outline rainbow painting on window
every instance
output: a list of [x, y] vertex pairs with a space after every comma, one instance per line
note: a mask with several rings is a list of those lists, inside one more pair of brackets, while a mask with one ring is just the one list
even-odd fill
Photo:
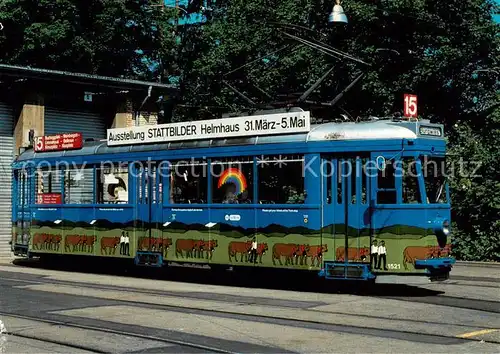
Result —
[[235, 194], [238, 195], [247, 189], [247, 182], [245, 177], [239, 169], [235, 168], [229, 168], [224, 171], [219, 179], [218, 184], [218, 188], [222, 188], [220, 187], [227, 184], [233, 184], [236, 188]]

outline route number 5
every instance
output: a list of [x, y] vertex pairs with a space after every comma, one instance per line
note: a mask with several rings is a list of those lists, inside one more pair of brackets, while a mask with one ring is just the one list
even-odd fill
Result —
[[404, 116], [410, 118], [416, 118], [417, 116], [417, 96], [415, 95], [408, 94], [404, 94]]

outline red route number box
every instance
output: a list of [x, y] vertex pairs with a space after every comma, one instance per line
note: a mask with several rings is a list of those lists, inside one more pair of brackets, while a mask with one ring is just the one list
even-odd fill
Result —
[[37, 204], [61, 204], [62, 202], [62, 195], [59, 193], [41, 193], [37, 195]]
[[67, 150], [78, 149], [82, 148], [83, 144], [83, 138], [81, 133], [63, 133], [65, 134], [49, 135], [50, 136], [35, 137], [34, 146], [34, 151], [37, 152], [54, 151]]
[[418, 114], [417, 109], [418, 100], [417, 95], [409, 94], [404, 94], [404, 116], [408, 118], [417, 118]]

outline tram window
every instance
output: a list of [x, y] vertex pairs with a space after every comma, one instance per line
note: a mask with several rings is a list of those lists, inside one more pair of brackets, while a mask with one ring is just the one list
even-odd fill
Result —
[[37, 182], [37, 204], [41, 204], [43, 199], [42, 200], [42, 195], [50, 194], [61, 195], [61, 185], [62, 171], [60, 170], [38, 169], [36, 178]]
[[368, 188], [367, 187], [367, 183], [368, 183], [366, 167], [368, 163], [368, 159], [365, 158], [361, 160], [361, 203], [363, 204], [367, 204], [367, 192]]
[[92, 204], [94, 191], [93, 192], [94, 176], [94, 172], [93, 168], [87, 168], [83, 169], [73, 169], [65, 171], [65, 204]]
[[356, 204], [357, 202], [356, 198], [357, 186], [357, 177], [359, 176], [360, 172], [357, 167], [356, 160], [349, 160], [350, 164], [352, 168], [350, 177], [351, 181], [351, 187], [350, 185], [351, 193], [351, 204]]
[[28, 199], [29, 201], [29, 183], [30, 181], [27, 172], [24, 170], [21, 170], [17, 171], [17, 187], [18, 192], [17, 201], [19, 206], [27, 205], [29, 204]]
[[416, 166], [416, 162], [414, 158], [404, 158], [402, 162], [403, 173], [402, 177], [403, 195], [403, 203], [422, 203], [422, 199], [420, 194], [419, 183], [419, 177], [417, 174]]
[[438, 158], [434, 157], [430, 158], [426, 156], [426, 157], [421, 158], [422, 164], [422, 168], [425, 182], [427, 198], [427, 203], [447, 203], [445, 172], [446, 167], [444, 158]]
[[387, 160], [385, 169], [378, 171], [378, 182], [377, 203], [380, 204], [397, 204], [397, 196], [395, 186], [395, 169], [394, 165], [391, 160]]
[[200, 160], [194, 161], [179, 161], [172, 164], [170, 176], [170, 203], [175, 204], [186, 204], [207, 203], [208, 187], [207, 162]]
[[331, 205], [332, 201], [332, 193], [333, 175], [333, 171], [334, 169], [332, 165], [332, 161], [330, 160], [324, 159], [323, 162], [322, 172], [325, 173], [326, 187], [325, 185], [326, 193], [326, 203]]
[[282, 204], [304, 204], [306, 195], [304, 188], [304, 156], [280, 155], [278, 156], [265, 156], [258, 162], [259, 184], [259, 204], [273, 203]]
[[337, 202], [338, 204], [342, 204], [343, 198], [342, 187], [344, 182], [343, 179], [342, 161], [337, 161]]
[[254, 167], [253, 157], [233, 157], [213, 160], [211, 164], [212, 184], [212, 203], [233, 204], [251, 204], [253, 200], [253, 165]]
[[128, 167], [122, 166], [110, 166], [108, 167], [103, 167], [98, 169], [97, 179], [96, 198], [98, 204], [127, 204], [129, 200], [128, 195], [128, 181], [129, 183], [128, 174], [129, 176]]
[[387, 160], [386, 163], [386, 168], [378, 171], [378, 188], [381, 189], [394, 189], [395, 187], [395, 169], [394, 165], [391, 160]]

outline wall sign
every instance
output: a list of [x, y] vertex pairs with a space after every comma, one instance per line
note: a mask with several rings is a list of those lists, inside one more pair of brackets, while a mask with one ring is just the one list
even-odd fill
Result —
[[37, 196], [37, 204], [61, 204], [62, 202], [62, 195], [59, 193], [39, 193]]
[[107, 144], [110, 146], [151, 143], [157, 143], [188, 140], [209, 139], [282, 134], [305, 133], [310, 131], [310, 111], [303, 112], [294, 112], [240, 117], [167, 124], [123, 128], [107, 129]]
[[66, 150], [78, 149], [82, 148], [83, 144], [83, 138], [81, 133], [63, 133], [65, 134], [49, 135], [50, 136], [35, 137], [34, 142], [34, 151], [37, 152], [55, 151]]

